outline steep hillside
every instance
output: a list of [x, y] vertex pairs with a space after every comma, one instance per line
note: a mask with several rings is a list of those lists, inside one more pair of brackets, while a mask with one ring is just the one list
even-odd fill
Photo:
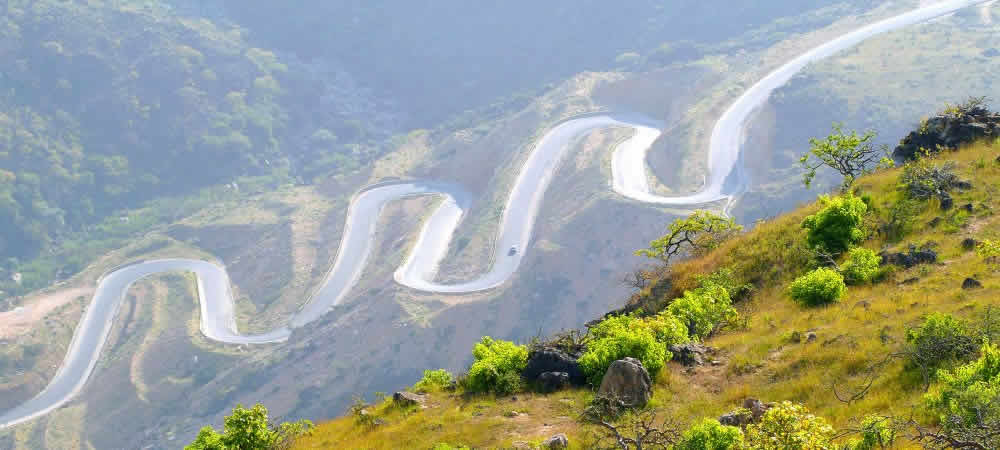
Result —
[[[998, 237], [996, 186], [1000, 185], [1000, 142], [987, 141], [856, 180], [852, 190], [865, 212], [860, 228], [864, 233], [856, 245], [885, 255], [871, 281], [853, 281], [841, 298], [826, 306], [805, 306], [790, 299], [790, 283], [812, 269], [836, 262], [840, 271], [851, 274], [846, 254], [831, 261], [813, 247], [803, 220], [825, 208], [822, 203], [811, 204], [764, 222], [670, 268], [632, 296], [627, 304], [644, 306], [646, 318], [704, 283], [704, 275], [724, 276], [727, 286], [752, 285], [752, 290], [733, 296], [738, 318], [727, 320], [703, 342], [714, 349], [702, 363], [687, 365], [672, 360], [654, 379], [648, 410], [673, 420], [677, 431], [705, 417], [718, 417], [741, 406], [746, 398], [800, 403], [837, 429], [840, 443], [859, 437], [863, 417], [873, 414], [894, 418], [895, 447], [916, 446], [917, 429], [928, 433], [942, 424], [924, 400], [926, 387], [933, 393], [945, 389], [931, 368], [950, 368], [976, 360], [978, 347], [941, 356], [940, 365], [923, 364], [917, 337], [934, 314], [946, 314], [960, 321], [972, 341], [997, 338], [1000, 285], [997, 281], [996, 250], [989, 250]], [[362, 403], [344, 417], [318, 426], [310, 436], [298, 440], [295, 448], [430, 448], [443, 443], [481, 448], [508, 447], [532, 448], [556, 433], [566, 433], [572, 448], [592, 448], [604, 429], [581, 420], [582, 413], [596, 396], [590, 388], [573, 388], [546, 395], [526, 387], [510, 395], [479, 393], [471, 378], [460, 378], [457, 387], [435, 386], [427, 376], [420, 386], [427, 396], [420, 407], [402, 406], [391, 398], [367, 406]], [[954, 175], [958, 187], [942, 186], [953, 206], [942, 208], [944, 194], [933, 194], [927, 199], [913, 189], [935, 168]], [[934, 447], [926, 434], [922, 443]], [[582, 341], [595, 346], [593, 337]]]

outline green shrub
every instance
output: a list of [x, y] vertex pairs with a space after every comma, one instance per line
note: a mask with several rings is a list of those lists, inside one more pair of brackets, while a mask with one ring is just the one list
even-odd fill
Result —
[[286, 448], [295, 438], [311, 434], [314, 425], [306, 419], [297, 422], [273, 424], [269, 421], [267, 409], [260, 403], [251, 408], [245, 408], [241, 405], [237, 405], [230, 416], [226, 417], [224, 421], [224, 429], [221, 434], [209, 426], [202, 428], [194, 441], [184, 448], [190, 450], [269, 450], [276, 448]]
[[740, 428], [722, 425], [715, 419], [708, 418], [694, 425], [682, 434], [680, 440], [672, 449], [677, 450], [719, 450], [740, 449], [743, 444], [743, 433]]
[[946, 427], [955, 427], [972, 426], [980, 423], [1000, 421], [1000, 350], [995, 344], [984, 344], [981, 349], [981, 355], [979, 359], [952, 371], [943, 370], [939, 372], [938, 377], [940, 382], [936, 389], [926, 396], [926, 401], [930, 410], [938, 415], [942, 424]]
[[947, 363], [963, 360], [974, 353], [978, 346], [977, 339], [966, 324], [950, 315], [941, 313], [932, 313], [926, 317], [924, 321], [919, 327], [908, 330], [906, 336], [907, 347], [906, 352], [911, 365], [924, 369], [929, 372]]
[[[686, 343], [690, 341], [688, 332], [688, 328], [685, 323], [673, 315], [666, 311], [654, 316], [645, 318], [641, 320], [641, 325], [649, 328], [658, 342], [663, 344], [667, 347], [672, 345]], [[673, 357], [668, 353], [668, 360]]]
[[730, 299], [734, 302], [747, 297], [753, 292], [753, 285], [749, 283], [744, 283], [738, 280], [733, 270], [727, 267], [717, 270], [709, 275], [700, 275], [695, 278], [700, 286], [705, 287], [714, 285], [719, 286], [725, 289], [729, 295]]
[[597, 386], [613, 361], [629, 357], [637, 358], [653, 377], [673, 355], [667, 349], [668, 341], [676, 341], [687, 340], [686, 329], [681, 322], [671, 316], [663, 314], [647, 320], [642, 319], [633, 314], [609, 317], [590, 330], [592, 340], [588, 343], [586, 352], [579, 358], [579, 364], [591, 383]]
[[476, 392], [492, 392], [503, 395], [515, 392], [520, 388], [520, 374], [527, 364], [528, 350], [526, 346], [518, 345], [508, 341], [495, 340], [488, 336], [484, 336], [481, 341], [474, 346], [473, 353], [475, 360], [468, 372], [467, 383], [470, 390]]
[[820, 202], [825, 206], [821, 210], [805, 219], [802, 224], [803, 228], [807, 229], [807, 241], [810, 246], [832, 253], [838, 254], [848, 250], [850, 246], [862, 240], [866, 236], [861, 227], [867, 207], [861, 199], [852, 194], [848, 193], [838, 197], [820, 196]]
[[859, 247], [850, 250], [847, 260], [841, 268], [846, 283], [853, 285], [867, 283], [876, 279], [880, 274], [879, 266], [882, 258], [876, 253], [869, 249]]
[[766, 412], [758, 423], [749, 424], [745, 431], [745, 449], [760, 450], [778, 450], [819, 449], [830, 448], [834, 430], [824, 419], [813, 415], [802, 405], [785, 401], [773, 407]]
[[444, 369], [440, 369], [436, 370], [425, 370], [422, 379], [413, 386], [414, 391], [419, 392], [426, 392], [444, 389], [453, 383], [454, 379], [451, 373]]
[[818, 268], [794, 280], [790, 286], [788, 292], [793, 299], [806, 306], [814, 306], [826, 304], [838, 301], [846, 291], [846, 286], [843, 277], [835, 270], [827, 268]]
[[984, 240], [977, 245], [976, 250], [977, 254], [988, 264], [994, 268], [1000, 267], [1000, 241], [996, 240]]
[[733, 307], [728, 291], [720, 285], [710, 284], [692, 291], [685, 291], [682, 297], [674, 300], [668, 307], [667, 311], [686, 325], [690, 336], [696, 339], [703, 339], [711, 334], [722, 324], [735, 320], [737, 313]]
[[873, 415], [868, 415], [862, 420], [860, 428], [860, 438], [852, 440], [847, 447], [849, 450], [871, 450], [892, 448], [897, 436], [896, 431], [891, 425], [890, 418]]

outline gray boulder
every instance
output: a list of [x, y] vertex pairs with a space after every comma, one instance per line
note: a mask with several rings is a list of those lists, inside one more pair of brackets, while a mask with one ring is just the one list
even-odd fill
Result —
[[577, 357], [566, 353], [554, 347], [542, 347], [529, 353], [528, 362], [525, 368], [522, 372], [522, 376], [527, 380], [538, 380], [543, 373], [550, 372], [563, 372], [567, 374], [569, 378], [569, 382], [575, 385], [584, 385], [587, 379], [577, 361]]
[[681, 363], [686, 366], [703, 365], [707, 355], [714, 353], [714, 349], [697, 343], [685, 343], [687, 344], [671, 345], [668, 350], [673, 354], [673, 360]]
[[962, 289], [965, 290], [982, 288], [983, 286], [981, 282], [973, 278], [966, 278], [962, 284]]
[[566, 435], [562, 433], [559, 433], [549, 438], [542, 443], [542, 448], [549, 449], [565, 449], [569, 447], [569, 441]]
[[651, 379], [647, 371], [639, 360], [632, 358], [626, 358], [612, 363], [603, 378], [597, 395], [606, 398], [617, 399], [624, 405], [628, 407], [644, 407], [652, 396], [652, 386]]
[[405, 407], [421, 405], [425, 402], [425, 396], [405, 391], [398, 392], [395, 392], [393, 396], [393, 400], [396, 405]]
[[547, 393], [557, 391], [565, 388], [570, 385], [570, 378], [568, 373], [564, 372], [544, 372], [537, 379], [540, 391]]
[[950, 194], [946, 193], [947, 192], [939, 194], [940, 202], [940, 208], [945, 211], [950, 210], [954, 205], [954, 201]]
[[965, 250], [967, 251], [975, 249], [976, 247], [979, 243], [978, 241], [972, 238], [965, 238], [961, 243], [961, 247]]

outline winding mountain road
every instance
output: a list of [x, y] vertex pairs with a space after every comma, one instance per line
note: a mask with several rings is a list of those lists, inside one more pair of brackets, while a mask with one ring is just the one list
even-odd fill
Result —
[[201, 332], [210, 339], [224, 343], [253, 344], [283, 342], [293, 330], [321, 317], [342, 300], [357, 282], [370, 255], [378, 217], [386, 204], [406, 197], [436, 195], [444, 199], [421, 229], [418, 240], [402, 266], [395, 273], [396, 282], [414, 289], [439, 293], [465, 293], [491, 289], [504, 283], [517, 269], [529, 243], [542, 200], [559, 163], [580, 137], [599, 129], [626, 127], [634, 130], [633, 136], [617, 146], [612, 159], [613, 189], [622, 196], [642, 202], [689, 207], [730, 199], [744, 190], [747, 182], [739, 162], [747, 121], [775, 89], [783, 85], [808, 64], [855, 45], [875, 35], [927, 21], [988, 0], [945, 0], [862, 28], [813, 49], [776, 69], [749, 89], [733, 103], [714, 126], [708, 156], [708, 176], [703, 190], [688, 196], [660, 197], [650, 190], [646, 176], [645, 154], [661, 133], [659, 123], [633, 114], [595, 114], [572, 119], [553, 127], [535, 144], [510, 193], [496, 240], [492, 268], [477, 279], [459, 284], [442, 284], [434, 281], [439, 263], [445, 256], [455, 231], [463, 219], [472, 198], [457, 185], [441, 182], [403, 182], [374, 185], [359, 192], [350, 203], [345, 230], [334, 265], [319, 289], [290, 321], [288, 326], [258, 335], [240, 335], [234, 317], [234, 302], [225, 268], [205, 261], [180, 259], [146, 261], [120, 268], [98, 280], [98, 288], [77, 329], [61, 367], [44, 390], [34, 398], [0, 415], [0, 428], [12, 426], [46, 414], [71, 400], [84, 386], [94, 370], [120, 304], [130, 286], [141, 279], [158, 273], [184, 271], [196, 274], [201, 311]]

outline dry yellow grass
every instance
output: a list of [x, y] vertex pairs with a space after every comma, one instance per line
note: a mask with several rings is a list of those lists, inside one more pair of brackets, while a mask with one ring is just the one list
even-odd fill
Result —
[[[661, 282], [631, 299], [649, 305], [661, 304], [694, 285], [695, 276], [726, 267], [758, 286], [751, 299], [739, 305], [750, 318], [745, 328], [728, 330], [710, 339], [708, 344], [719, 349], [718, 364], [688, 369], [671, 362], [655, 382], [652, 408], [683, 423], [719, 415], [738, 407], [747, 396], [770, 401], [790, 400], [800, 402], [841, 429], [868, 413], [907, 415], [916, 412], [916, 417], [932, 421], [921, 412], [922, 379], [897, 359], [882, 369], [867, 396], [848, 405], [838, 400], [830, 387], [835, 383], [843, 389], [861, 384], [871, 365], [900, 348], [906, 331], [929, 312], [944, 312], [975, 322], [989, 306], [1000, 307], [1000, 283], [991, 269], [974, 252], [961, 249], [963, 238], [994, 239], [998, 236], [997, 191], [1000, 186], [1000, 145], [983, 143], [957, 152], [947, 152], [939, 157], [957, 162], [960, 176], [973, 181], [974, 189], [954, 192], [956, 208], [942, 213], [936, 201], [927, 202], [914, 223], [914, 231], [898, 242], [888, 242], [876, 235], [863, 244], [868, 248], [900, 251], [910, 244], [932, 244], [939, 255], [939, 263], [898, 270], [876, 285], [850, 287], [841, 302], [822, 308], [803, 308], [789, 299], [784, 291], [791, 279], [807, 270], [802, 219], [817, 209], [815, 203], [759, 225], [708, 254], [676, 264], [672, 270], [673, 284]], [[355, 424], [353, 417], [344, 417], [320, 425], [313, 435], [298, 442], [296, 448], [432, 448], [437, 442], [481, 448], [510, 447], [519, 441], [532, 444], [556, 433], [566, 433], [575, 446], [587, 446], [590, 429], [575, 419], [592, 395], [588, 390], [573, 390], [549, 395], [517, 394], [517, 399], [434, 393], [426, 410], [398, 411], [387, 402], [369, 410], [386, 422], [372, 431]], [[898, 195], [898, 168], [860, 179], [857, 192], [873, 196], [877, 215], [883, 215]], [[817, 333], [816, 341], [793, 343], [787, 338], [793, 331]], [[975, 277], [983, 283], [983, 289], [962, 290], [965, 277]], [[959, 206], [972, 202], [976, 212], [967, 215]], [[936, 228], [926, 225], [937, 216], [944, 220]], [[526, 411], [524, 416], [504, 417], [508, 411]]]

